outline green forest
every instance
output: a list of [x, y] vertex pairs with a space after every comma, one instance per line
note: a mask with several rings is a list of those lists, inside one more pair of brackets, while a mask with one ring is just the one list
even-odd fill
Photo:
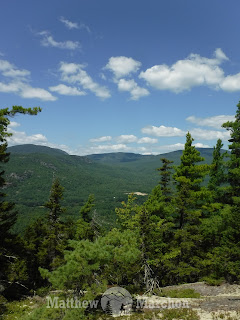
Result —
[[[95, 198], [95, 189], [89, 192], [87, 201], [79, 203], [76, 197], [69, 206], [64, 199], [67, 189], [56, 172], [55, 176], [48, 175], [50, 189], [46, 190], [48, 198], [43, 206], [45, 214], [38, 217], [30, 223], [25, 223], [20, 233], [16, 225], [19, 216], [14, 203], [18, 202], [16, 193], [16, 202], [9, 201], [7, 194], [7, 182], [5, 164], [11, 161], [11, 156], [8, 150], [7, 138], [11, 135], [7, 130], [11, 118], [18, 114], [38, 115], [40, 108], [27, 109], [19, 106], [0, 110], [0, 162], [1, 166], [0, 183], [0, 313], [4, 319], [38, 320], [53, 319], [105, 319], [103, 315], [91, 311], [88, 307], [76, 309], [67, 308], [58, 309], [48, 308], [43, 297], [36, 308], [17, 308], [18, 302], [29, 296], [45, 297], [55, 291], [65, 299], [77, 296], [81, 300], [93, 300], [111, 286], [125, 287], [131, 294], [147, 292], [156, 293], [163, 287], [171, 285], [204, 281], [210, 285], [217, 285], [225, 281], [231, 284], [240, 282], [240, 102], [236, 109], [235, 121], [223, 123], [222, 127], [230, 132], [229, 152], [222, 152], [222, 140], [218, 140], [213, 150], [212, 160], [209, 165], [193, 144], [191, 133], [187, 132], [185, 145], [178, 164], [167, 158], [161, 158], [157, 172], [152, 171], [156, 178], [150, 181], [155, 183], [151, 192], [139, 202], [135, 194], [129, 194], [124, 201], [118, 201], [115, 210], [116, 220], [109, 228], [103, 225], [96, 216], [96, 209], [99, 196]], [[139, 191], [146, 191], [139, 171], [138, 185], [132, 185]], [[104, 207], [103, 214], [105, 220], [108, 208]], [[88, 178], [83, 179], [82, 184], [88, 183]], [[72, 207], [74, 215], [68, 214]], [[39, 199], [38, 207], [43, 200]], [[125, 178], [131, 180], [131, 175]]]

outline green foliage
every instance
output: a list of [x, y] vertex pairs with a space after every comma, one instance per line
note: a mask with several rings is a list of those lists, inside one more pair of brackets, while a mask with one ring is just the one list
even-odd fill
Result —
[[224, 158], [226, 155], [226, 153], [221, 153], [221, 150], [223, 146], [222, 140], [220, 139], [218, 139], [216, 146], [213, 151], [213, 156], [212, 165], [211, 165], [209, 174], [210, 178], [208, 186], [211, 190], [213, 190], [218, 187], [223, 183], [225, 182], [225, 167]]
[[156, 170], [160, 171], [161, 178], [160, 183], [159, 183], [161, 187], [162, 193], [166, 202], [169, 202], [171, 199], [171, 193], [172, 191], [170, 187], [171, 173], [172, 166], [169, 165], [173, 163], [174, 162], [162, 157], [161, 160], [163, 165], [159, 168]]
[[[104, 154], [106, 161], [102, 162], [94, 158], [96, 162], [86, 157], [72, 156], [65, 153], [63, 151], [41, 146], [25, 145], [21, 146], [15, 146], [8, 149], [11, 153], [11, 159], [5, 166], [6, 176], [8, 183], [5, 188], [10, 200], [14, 202], [19, 213], [17, 221], [14, 227], [14, 231], [21, 234], [25, 228], [35, 220], [43, 216], [45, 213], [43, 205], [48, 199], [52, 181], [53, 174], [57, 175], [64, 189], [64, 198], [62, 204], [67, 209], [63, 216], [77, 220], [79, 217], [79, 210], [84, 205], [89, 194], [94, 194], [95, 198], [95, 209], [99, 218], [108, 230], [115, 225], [115, 208], [120, 207], [122, 201], [127, 201], [127, 193], [135, 192], [137, 191], [149, 194], [159, 181], [158, 175], [156, 175], [156, 168], [159, 167], [159, 156], [141, 156], [139, 158], [134, 157], [134, 161], [121, 161], [120, 153], [115, 155], [120, 158], [114, 163], [107, 160], [111, 158], [111, 154]], [[179, 164], [181, 151], [177, 151], [167, 154], [168, 159], [174, 161], [175, 165]], [[204, 149], [200, 149], [207, 163], [211, 163], [212, 157], [212, 149], [208, 148]], [[143, 203], [146, 199], [146, 196], [141, 196], [135, 201], [138, 205]], [[123, 154], [122, 157], [126, 156], [129, 154]]]
[[79, 291], [88, 290], [96, 281], [100, 284], [106, 281], [119, 284], [128, 282], [132, 280], [139, 270], [139, 266], [140, 252], [138, 248], [137, 238], [134, 233], [128, 230], [121, 232], [116, 229], [114, 229], [104, 237], [101, 237], [92, 242], [88, 240], [74, 241], [69, 242], [72, 249], [71, 251], [66, 251], [64, 256], [66, 263], [54, 271], [50, 272], [46, 270], [41, 269], [41, 273], [43, 277], [47, 277], [54, 287], [60, 289], [71, 289]]
[[25, 265], [24, 261], [20, 261], [20, 256], [22, 251], [22, 247], [19, 238], [12, 234], [11, 230], [17, 218], [17, 213], [14, 209], [14, 204], [5, 200], [6, 199], [6, 195], [3, 190], [6, 184], [4, 174], [3, 165], [9, 161], [9, 154], [7, 151], [7, 138], [11, 136], [12, 134], [8, 132], [8, 126], [10, 122], [9, 118], [14, 116], [17, 114], [23, 114], [36, 115], [41, 109], [39, 108], [27, 109], [20, 106], [14, 106], [11, 108], [0, 109], [0, 284], [3, 288], [1, 291], [5, 292], [5, 295], [14, 295], [14, 290], [7, 293], [7, 289], [16, 282], [24, 280], [26, 279], [25, 270]]

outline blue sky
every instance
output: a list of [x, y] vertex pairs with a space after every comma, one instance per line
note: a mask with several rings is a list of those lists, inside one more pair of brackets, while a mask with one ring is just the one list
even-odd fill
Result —
[[148, 154], [159, 154], [183, 148], [186, 131], [190, 131], [197, 147], [212, 147], [218, 138], [222, 139], [227, 149], [228, 131], [221, 129], [221, 123], [233, 119], [240, 96], [240, 62], [239, 21], [240, 3], [236, 0], [229, 1], [217, 0], [206, 1], [178, 0], [119, 1], [105, 0], [57, 0], [46, 1], [13, 0], [1, 2], [0, 19], [0, 87], [1, 107], [10, 107], [17, 104], [26, 107], [40, 106], [44, 110], [36, 117], [18, 116], [13, 119], [9, 130], [14, 134], [9, 141], [9, 145], [29, 143], [45, 145], [62, 149], [72, 154], [84, 155], [94, 153], [117, 152], [121, 151]]

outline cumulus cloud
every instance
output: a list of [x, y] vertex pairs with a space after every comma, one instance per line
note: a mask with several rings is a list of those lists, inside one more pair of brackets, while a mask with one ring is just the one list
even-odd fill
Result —
[[13, 134], [11, 137], [7, 138], [9, 146], [10, 145], [29, 144], [40, 144], [45, 143], [47, 142], [47, 138], [44, 135], [40, 134], [28, 135], [23, 131], [14, 131], [10, 126], [8, 131]]
[[240, 73], [239, 73], [235, 75], [230, 75], [226, 77], [222, 80], [220, 84], [220, 88], [225, 91], [231, 92], [238, 91], [240, 90]]
[[185, 119], [190, 122], [198, 125], [201, 126], [214, 127], [212, 128], [220, 129], [223, 123], [227, 122], [228, 121], [233, 121], [235, 120], [235, 116], [233, 115], [217, 115], [219, 116], [215, 116], [203, 118], [193, 116], [189, 116], [189, 117]]
[[148, 90], [144, 88], [138, 86], [136, 82], [132, 79], [130, 80], [120, 79], [118, 82], [118, 90], [121, 91], [126, 91], [130, 92], [131, 96], [131, 100], [137, 100], [142, 97], [146, 96], [150, 94]]
[[73, 41], [69, 40], [65, 41], [56, 41], [51, 34], [47, 31], [43, 31], [38, 33], [42, 38], [41, 42], [42, 46], [49, 47], [53, 47], [61, 49], [74, 50], [78, 49], [81, 47], [79, 42], [77, 41]]
[[57, 98], [52, 95], [51, 93], [44, 89], [40, 88], [35, 88], [28, 84], [29, 81], [30, 71], [23, 69], [19, 69], [13, 64], [6, 60], [0, 60], [0, 72], [4, 78], [13, 78], [7, 82], [0, 82], [0, 92], [17, 94], [24, 98], [36, 98], [45, 101], [55, 101]]
[[158, 143], [158, 139], [146, 137], [142, 137], [144, 138], [141, 138], [136, 142], [140, 144], [144, 143], [149, 144], [153, 144]]
[[215, 51], [213, 58], [208, 58], [202, 57], [197, 54], [190, 54], [187, 59], [177, 61], [174, 65], [170, 66], [164, 64], [160, 65], [156, 65], [140, 73], [139, 77], [143, 79], [151, 86], [159, 90], [169, 90], [177, 93], [181, 92], [185, 90], [189, 90], [194, 87], [199, 86], [205, 85], [217, 88], [222, 87], [220, 85], [224, 78], [224, 74], [223, 70], [219, 66], [220, 64], [228, 59], [224, 53], [220, 48]]
[[111, 57], [105, 67], [105, 69], [107, 69], [113, 72], [115, 78], [119, 78], [127, 76], [132, 73], [134, 73], [138, 71], [142, 63], [130, 57], [120, 56], [117, 57]]
[[132, 143], [137, 142], [138, 138], [134, 135], [121, 135], [116, 138], [117, 142], [122, 143]]
[[82, 91], [75, 87], [70, 87], [63, 84], [58, 84], [60, 85], [49, 87], [49, 89], [50, 91], [60, 93], [58, 94], [64, 95], [75, 96], [79, 96], [86, 95], [86, 92]]
[[45, 101], [54, 101], [58, 99], [55, 97], [50, 93], [46, 90], [41, 88], [34, 88], [28, 85], [22, 85], [21, 87], [20, 85], [20, 90], [19, 94], [21, 97], [30, 99], [35, 98]]
[[190, 131], [190, 132], [192, 136], [195, 140], [215, 140], [220, 139], [226, 141], [230, 138], [230, 132], [228, 131], [207, 130], [206, 130], [198, 128], [195, 128]]
[[141, 129], [142, 133], [143, 133], [159, 137], [165, 137], [163, 136], [170, 137], [179, 136], [183, 136], [187, 133], [186, 132], [182, 130], [175, 127], [167, 127], [162, 125], [158, 127], [154, 126], [147, 126]]
[[0, 60], [0, 72], [1, 72], [3, 76], [13, 78], [24, 78], [30, 75], [30, 71], [23, 69], [18, 69], [15, 65], [11, 63], [6, 60]]
[[103, 99], [109, 98], [111, 96], [109, 90], [104, 86], [102, 86], [97, 83], [89, 76], [85, 70], [82, 70], [86, 67], [85, 66], [80, 64], [70, 63], [61, 62], [60, 67], [61, 77], [62, 81], [72, 84], [78, 84], [82, 86], [85, 90], [88, 90], [92, 92], [98, 97], [102, 98]]
[[112, 139], [112, 137], [110, 136], [102, 136], [102, 137], [90, 139], [90, 142], [102, 142], [111, 141]]
[[196, 143], [192, 145], [195, 146], [197, 148], [210, 148], [210, 146], [206, 144], [200, 143]]
[[20, 124], [16, 122], [11, 121], [9, 126], [8, 127], [8, 132], [13, 134], [12, 135], [12, 136], [7, 138], [8, 144], [10, 146], [25, 144], [30, 144], [46, 146], [53, 148], [61, 149], [61, 150], [65, 151], [70, 154], [76, 154], [75, 150], [72, 150], [67, 146], [63, 144], [57, 144], [49, 142], [46, 136], [40, 133], [29, 135], [25, 132], [23, 131], [19, 131], [15, 130], [15, 128], [20, 126]]

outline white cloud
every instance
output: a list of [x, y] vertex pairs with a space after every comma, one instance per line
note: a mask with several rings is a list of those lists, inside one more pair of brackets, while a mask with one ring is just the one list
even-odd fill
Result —
[[49, 90], [53, 92], [56, 92], [62, 95], [79, 96], [86, 95], [86, 92], [82, 91], [75, 87], [70, 87], [63, 84], [60, 84], [56, 86], [49, 87]]
[[61, 73], [62, 71], [62, 75], [65, 77], [69, 76], [70, 74], [74, 74], [78, 72], [81, 69], [85, 67], [86, 66], [82, 64], [68, 63], [61, 62], [60, 64], [60, 68], [59, 69]]
[[192, 145], [195, 146], [197, 148], [210, 148], [210, 146], [205, 144], [200, 143], [196, 143]]
[[97, 96], [103, 99], [109, 98], [111, 96], [109, 91], [105, 86], [101, 86], [97, 83], [92, 80], [92, 79], [83, 68], [86, 66], [79, 64], [61, 62], [60, 67], [61, 77], [62, 81], [64, 81], [72, 84], [77, 83], [81, 85], [85, 90], [89, 90], [95, 94]]
[[166, 127], [162, 125], [158, 127], [154, 126], [148, 126], [141, 129], [142, 133], [143, 133], [159, 137], [165, 137], [163, 136], [170, 137], [179, 136], [183, 136], [187, 133], [183, 131], [182, 130], [175, 127]]
[[105, 69], [112, 71], [115, 77], [118, 78], [126, 76], [132, 73], [134, 73], [138, 71], [142, 63], [130, 57], [120, 56], [117, 57], [111, 57], [105, 67]]
[[[49, 142], [47, 138], [43, 134], [37, 133], [39, 134], [28, 135], [23, 131], [17, 131], [11, 128], [14, 128], [21, 125], [15, 122], [14, 123], [10, 122], [12, 123], [8, 126], [8, 132], [12, 133], [13, 135], [12, 136], [7, 138], [8, 144], [10, 146], [25, 144], [30, 144], [46, 146], [53, 148], [55, 148], [60, 149], [70, 154], [76, 154], [74, 150], [72, 150], [67, 146], [63, 144], [56, 144]], [[12, 126], [10, 125], [13, 124]]]
[[184, 144], [182, 143], [175, 143], [177, 144], [165, 145], [159, 146], [155, 151], [154, 153], [157, 154], [163, 153], [167, 153], [172, 151], [183, 150], [184, 148]]
[[50, 93], [46, 90], [41, 88], [34, 88], [21, 81], [17, 81], [17, 82], [4, 83], [0, 82], [0, 92], [9, 93], [14, 93], [24, 98], [36, 98], [45, 101], [54, 101], [58, 99], [55, 97]]
[[40, 144], [45, 143], [47, 142], [47, 138], [43, 135], [41, 134], [27, 135], [24, 131], [20, 131], [10, 130], [8, 131], [14, 134], [9, 138], [7, 138], [8, 142], [9, 145], [28, 144]]
[[230, 138], [230, 132], [228, 131], [222, 131], [210, 130], [206, 130], [198, 128], [193, 128], [195, 129], [190, 130], [190, 132], [192, 136], [195, 140], [215, 140], [220, 139], [226, 141]]
[[158, 143], [158, 139], [146, 137], [142, 137], [144, 138], [140, 138], [138, 141], [139, 144], [145, 143], [148, 144], [153, 144]]
[[110, 152], [116, 152], [125, 151], [129, 150], [129, 146], [128, 148], [125, 144], [115, 144], [111, 145], [100, 145], [92, 147], [90, 149], [93, 153]]
[[5, 60], [0, 60], [0, 72], [6, 71], [12, 69], [16, 68], [14, 66], [14, 65]]
[[240, 91], [240, 73], [239, 73], [235, 75], [230, 75], [226, 77], [222, 80], [220, 84], [220, 88], [225, 91], [233, 92], [236, 91]]
[[0, 71], [4, 77], [10, 77], [14, 79], [9, 82], [0, 82], [0, 92], [9, 93], [14, 93], [24, 98], [36, 98], [45, 101], [55, 101], [57, 98], [52, 95], [51, 93], [44, 89], [40, 88], [34, 88], [28, 84], [29, 81], [30, 71], [23, 69], [21, 70], [19, 69], [11, 63], [6, 60], [0, 60]]
[[61, 16], [59, 19], [68, 29], [79, 29], [78, 23], [72, 22], [68, 20]]
[[233, 121], [235, 120], [235, 116], [231, 115], [220, 115], [216, 116], [208, 117], [204, 118], [200, 118], [193, 116], [192, 116], [185, 119], [190, 122], [198, 125], [201, 126], [214, 127], [212, 128], [220, 129], [223, 123], [227, 122], [228, 121]]
[[19, 94], [21, 97], [30, 99], [35, 98], [45, 101], [54, 101], [58, 99], [55, 97], [50, 93], [46, 90], [41, 88], [34, 88], [28, 85], [21, 85]]
[[90, 138], [90, 142], [102, 142], [111, 141], [112, 139], [112, 137], [110, 136], [102, 136], [102, 137], [91, 139]]
[[54, 40], [53, 36], [47, 31], [43, 31], [37, 34], [41, 36], [42, 36], [41, 45], [47, 47], [53, 47], [61, 49], [74, 50], [78, 49], [81, 47], [79, 42], [77, 41], [73, 41], [69, 40], [65, 41], [58, 41]]
[[1, 72], [3, 76], [7, 77], [16, 78], [24, 78], [30, 75], [30, 71], [24, 69], [20, 70], [21, 69], [15, 68], [17, 67], [6, 60], [0, 60], [0, 72]]
[[149, 95], [149, 91], [146, 89], [138, 86], [136, 82], [133, 79], [129, 80], [122, 79], [118, 80], [118, 90], [121, 91], [126, 91], [130, 92], [131, 96], [131, 100], [137, 100], [142, 97], [145, 96]]
[[16, 93], [20, 91], [19, 84], [19, 83], [12, 82], [5, 84], [7, 83], [0, 82], [0, 92], [9, 93]]
[[118, 143], [132, 143], [137, 142], [138, 138], [134, 135], [121, 135], [116, 138], [116, 139]]
[[139, 77], [143, 79], [151, 86], [159, 90], [169, 90], [178, 93], [185, 90], [190, 90], [192, 87], [205, 85], [217, 88], [224, 78], [224, 72], [219, 66], [222, 62], [228, 59], [221, 49], [216, 49], [214, 54], [214, 58], [211, 59], [203, 57], [197, 54], [190, 54], [189, 57], [184, 60], [180, 60], [171, 66], [165, 65], [156, 65], [150, 68], [145, 71], [140, 73]]
[[21, 125], [17, 122], [13, 121], [12, 120], [8, 126], [8, 128], [15, 128], [20, 126]]
[[60, 17], [59, 20], [69, 29], [84, 29], [89, 33], [91, 33], [91, 31], [89, 27], [85, 24], [83, 23], [79, 24], [75, 22], [73, 22], [64, 18], [65, 17]]

